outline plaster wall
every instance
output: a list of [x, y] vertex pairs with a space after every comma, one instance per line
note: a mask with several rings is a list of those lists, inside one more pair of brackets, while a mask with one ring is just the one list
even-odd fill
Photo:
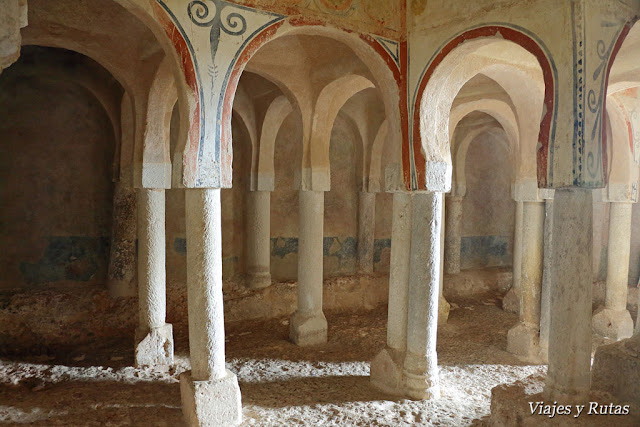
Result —
[[515, 216], [515, 203], [511, 196], [512, 168], [507, 152], [504, 147], [492, 134], [484, 133], [474, 139], [469, 148], [466, 160], [467, 192], [463, 200], [461, 259], [461, 269], [508, 266], [512, 264], [513, 235]]

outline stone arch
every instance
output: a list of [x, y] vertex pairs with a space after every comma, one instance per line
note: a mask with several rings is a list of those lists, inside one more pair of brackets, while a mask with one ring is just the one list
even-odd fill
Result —
[[639, 172], [638, 167], [634, 160], [633, 145], [633, 128], [628, 114], [624, 106], [617, 100], [615, 96], [608, 96], [606, 107], [607, 117], [610, 126], [607, 126], [607, 138], [610, 138], [609, 149], [610, 154], [609, 158], [607, 198], [612, 201], [623, 201], [632, 199], [631, 189], [633, 185], [638, 183], [638, 176]]
[[315, 106], [311, 131], [310, 150], [310, 160], [304, 165], [310, 167], [311, 183], [311, 188], [317, 191], [323, 190], [328, 191], [330, 187], [330, 171], [329, 152], [331, 133], [335, 119], [343, 105], [353, 96], [363, 90], [374, 87], [373, 83], [364, 76], [349, 74], [335, 80], [322, 89]]
[[371, 148], [371, 158], [370, 169], [368, 173], [368, 192], [380, 192], [383, 187], [383, 181], [382, 171], [384, 147], [389, 139], [389, 122], [385, 119], [381, 125], [377, 133]]
[[451, 110], [449, 123], [450, 140], [459, 122], [467, 115], [475, 111], [483, 112], [491, 116], [498, 121], [504, 130], [515, 150], [509, 150], [517, 153], [519, 145], [519, 124], [515, 113], [512, 107], [505, 101], [493, 98], [484, 98], [463, 103], [456, 106]]
[[136, 149], [136, 153], [142, 148], [141, 169], [141, 184], [143, 188], [171, 188], [170, 128], [173, 108], [178, 97], [177, 90], [169, 59], [165, 57], [158, 69], [152, 82], [148, 97], [146, 121], [144, 131], [143, 146]]
[[410, 188], [446, 192], [450, 189], [451, 167], [448, 121], [449, 114], [455, 95], [465, 82], [475, 75], [483, 72], [483, 67], [464, 59], [479, 49], [490, 44], [505, 43], [514, 44], [534, 55], [542, 70], [545, 89], [544, 104], [546, 108], [541, 122], [539, 136], [540, 149], [538, 153], [538, 176], [546, 176], [546, 159], [548, 146], [553, 137], [555, 129], [554, 116], [557, 96], [555, 87], [557, 79], [555, 67], [545, 46], [531, 34], [520, 28], [497, 24], [474, 28], [464, 32], [451, 39], [436, 52], [423, 71], [412, 104], [413, 108], [412, 129], [412, 141], [403, 154], [413, 160]]
[[248, 132], [251, 146], [251, 164], [250, 189], [255, 189], [256, 174], [258, 162], [259, 151], [258, 128], [255, 107], [244, 86], [238, 84], [235, 100], [233, 104], [233, 110], [243, 122]]
[[[299, 17], [289, 17], [276, 22], [264, 29], [251, 40], [239, 54], [231, 73], [224, 97], [223, 107], [222, 140], [223, 145], [228, 145], [229, 108], [232, 104], [239, 78], [250, 60], [257, 51], [266, 44], [285, 36], [300, 35], [308, 35], [328, 38], [347, 45], [369, 70], [374, 80], [371, 87], [377, 87], [381, 92], [390, 129], [397, 134], [401, 134], [401, 113], [402, 107], [400, 99], [399, 87], [401, 76], [399, 65], [383, 46], [371, 36], [357, 34], [313, 22], [307, 22]], [[293, 106], [302, 109], [301, 100], [296, 98], [288, 88], [273, 75], [252, 70], [277, 84], [289, 99]], [[397, 162], [401, 163], [401, 148], [398, 143], [397, 152]], [[320, 159], [318, 150], [314, 148], [315, 154], [315, 160]], [[307, 127], [313, 127], [314, 123], [308, 123]]]
[[509, 136], [503, 127], [495, 124], [490, 124], [469, 130], [463, 137], [454, 149], [455, 160], [454, 164], [453, 175], [452, 196], [464, 196], [466, 193], [466, 161], [468, 150], [472, 142], [479, 136], [486, 133], [503, 133], [498, 140], [505, 150], [512, 157], [514, 151], [508, 142], [501, 136]]
[[261, 191], [273, 191], [275, 186], [275, 168], [274, 164], [275, 158], [275, 149], [276, 139], [281, 126], [284, 121], [293, 110], [293, 108], [286, 96], [280, 95], [271, 102], [266, 112], [260, 138], [258, 162], [257, 169], [256, 190]]

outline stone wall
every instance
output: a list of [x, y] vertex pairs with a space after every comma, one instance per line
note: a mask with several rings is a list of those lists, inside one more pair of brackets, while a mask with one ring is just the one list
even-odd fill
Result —
[[491, 135], [486, 133], [478, 136], [470, 145], [466, 160], [467, 192], [463, 200], [461, 256], [461, 269], [508, 266], [512, 265], [513, 238], [515, 215], [515, 204], [511, 195], [512, 169], [507, 152], [502, 144]]
[[96, 98], [85, 88], [71, 80], [60, 79], [52, 73], [39, 73], [36, 68], [49, 59], [47, 55], [64, 55], [68, 67], [77, 73], [89, 61], [80, 55], [25, 47], [21, 59], [0, 75], [0, 248], [0, 288], [23, 286], [37, 287], [49, 283], [62, 285], [104, 283], [108, 264], [112, 203], [112, 165], [115, 143], [114, 130], [107, 114]]

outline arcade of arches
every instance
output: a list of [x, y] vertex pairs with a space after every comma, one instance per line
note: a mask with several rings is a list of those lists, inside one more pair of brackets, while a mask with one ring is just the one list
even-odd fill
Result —
[[640, 29], [638, 0], [435, 1], [407, 0], [0, 0], [0, 422], [42, 425], [507, 425], [640, 425], [640, 323], [637, 319], [640, 281]]

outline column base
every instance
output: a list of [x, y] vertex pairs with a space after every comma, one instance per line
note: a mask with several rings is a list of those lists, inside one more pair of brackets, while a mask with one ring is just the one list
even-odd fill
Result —
[[271, 286], [271, 277], [270, 273], [248, 273], [245, 280], [246, 286], [250, 289], [262, 289]]
[[640, 335], [637, 335], [632, 338], [615, 343], [598, 347], [594, 359], [592, 375], [592, 388], [596, 390], [602, 390], [610, 393], [617, 398], [632, 402], [640, 402]]
[[519, 314], [520, 308], [520, 299], [517, 291], [512, 287], [505, 295], [502, 301], [502, 306], [503, 310], [510, 313]]
[[439, 375], [437, 365], [434, 372], [428, 372], [429, 363], [427, 357], [414, 354], [408, 352], [405, 359], [403, 372], [404, 380], [404, 387], [405, 395], [410, 399], [420, 400], [433, 399], [438, 399], [440, 395]]
[[180, 377], [180, 388], [183, 414], [188, 425], [201, 427], [212, 426], [228, 426], [237, 425], [242, 422], [242, 410], [241, 395], [236, 375], [227, 370], [226, 376], [218, 380], [196, 381], [192, 379], [190, 371], [183, 373]]
[[633, 335], [634, 329], [633, 321], [628, 310], [620, 310], [620, 311], [604, 308], [598, 311], [597, 311], [592, 320], [592, 325], [594, 332], [603, 337], [612, 339], [619, 340], [631, 337]]
[[520, 322], [509, 330], [507, 336], [507, 351], [517, 356], [523, 361], [531, 363], [543, 363], [539, 342], [539, 332], [536, 328]]
[[327, 335], [328, 325], [325, 317], [322, 311], [309, 315], [303, 315], [296, 311], [291, 317], [290, 324], [290, 338], [293, 343], [300, 346], [310, 346], [319, 345], [327, 343]]
[[398, 396], [404, 395], [403, 378], [403, 364], [405, 353], [391, 348], [387, 346], [377, 354], [370, 364], [370, 380], [373, 387], [385, 393]]
[[450, 312], [450, 305], [446, 299], [442, 296], [440, 296], [438, 308], [438, 325], [444, 325], [447, 323], [449, 314]]
[[174, 346], [172, 324], [166, 324], [160, 327], [145, 331], [136, 330], [135, 364], [136, 367], [149, 366], [155, 367], [164, 366], [171, 366], [174, 362]]

